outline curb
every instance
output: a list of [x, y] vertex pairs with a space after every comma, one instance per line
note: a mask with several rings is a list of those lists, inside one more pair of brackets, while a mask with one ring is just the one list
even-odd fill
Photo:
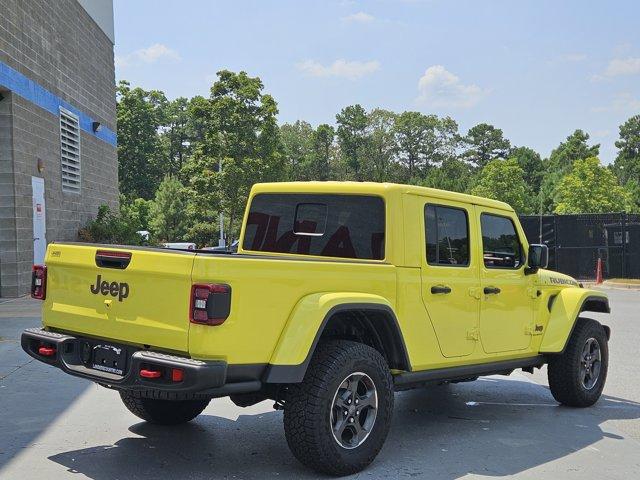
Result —
[[593, 284], [592, 286], [595, 286], [608, 289], [621, 290], [625, 290], [640, 291], [640, 284], [633, 284], [620, 282], [612, 282], [604, 281], [602, 284], [598, 285]]

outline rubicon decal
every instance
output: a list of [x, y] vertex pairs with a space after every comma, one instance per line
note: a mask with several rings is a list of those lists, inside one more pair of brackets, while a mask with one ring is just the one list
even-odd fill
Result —
[[101, 294], [105, 296], [110, 295], [114, 297], [118, 297], [118, 301], [122, 302], [122, 300], [128, 297], [129, 293], [129, 284], [127, 283], [109, 282], [102, 279], [101, 275], [98, 275], [96, 279], [95, 285], [91, 285], [90, 288], [91, 293], [96, 295]]
[[549, 277], [549, 279], [550, 283], [554, 284], [565, 285], [577, 285], [576, 281], [572, 279], [568, 279], [556, 277]]

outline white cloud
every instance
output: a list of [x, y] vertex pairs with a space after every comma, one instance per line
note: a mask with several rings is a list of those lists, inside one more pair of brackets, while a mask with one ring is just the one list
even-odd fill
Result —
[[115, 55], [115, 61], [116, 67], [122, 68], [127, 66], [145, 63], [146, 64], [151, 64], [164, 59], [168, 60], [179, 61], [180, 59], [178, 52], [166, 46], [166, 45], [157, 43], [146, 48], [142, 48], [123, 56]]
[[628, 57], [626, 58], [617, 58], [610, 61], [604, 73], [605, 76], [610, 77], [639, 74], [640, 72], [640, 58]]
[[307, 60], [296, 65], [298, 69], [308, 75], [316, 77], [342, 77], [354, 80], [373, 73], [380, 69], [380, 62], [376, 61], [349, 61], [342, 59], [338, 59], [330, 65], [325, 65], [313, 60]]
[[360, 23], [364, 24], [373, 22], [376, 18], [374, 16], [361, 11], [341, 18], [343, 22], [350, 23]]
[[422, 104], [432, 107], [441, 107], [470, 108], [477, 104], [489, 91], [471, 83], [466, 85], [461, 82], [459, 77], [448, 71], [441, 65], [435, 65], [427, 68], [424, 74], [419, 80], [418, 85], [419, 95], [416, 100]]
[[617, 94], [609, 103], [608, 105], [593, 107], [591, 110], [595, 112], [619, 112], [636, 111], [640, 110], [640, 100], [628, 92], [623, 92]]

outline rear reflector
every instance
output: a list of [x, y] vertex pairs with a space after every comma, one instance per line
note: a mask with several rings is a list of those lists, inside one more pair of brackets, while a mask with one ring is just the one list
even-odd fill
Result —
[[231, 304], [231, 286], [224, 284], [196, 284], [192, 286], [190, 309], [190, 321], [194, 323], [214, 326], [222, 324], [229, 317]]
[[56, 353], [56, 349], [52, 347], [43, 346], [39, 346], [38, 351], [39, 355], [50, 357], [55, 355]]
[[156, 379], [161, 377], [162, 373], [161, 371], [152, 370], [146, 369], [141, 369], [140, 372], [140, 377], [152, 379]]
[[46, 266], [40, 265], [33, 265], [32, 272], [31, 293], [31, 297], [35, 299], [44, 300], [46, 297], [47, 268]]
[[172, 371], [172, 381], [175, 382], [182, 382], [184, 377], [184, 371], [181, 369], [173, 368]]

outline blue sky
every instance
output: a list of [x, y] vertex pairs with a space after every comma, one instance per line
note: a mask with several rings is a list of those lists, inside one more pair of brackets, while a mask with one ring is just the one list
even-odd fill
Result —
[[532, 147], [544, 156], [577, 127], [588, 131], [594, 143], [601, 143], [601, 158], [605, 164], [615, 159], [618, 126], [632, 115], [640, 114], [640, 4], [636, 1], [553, 1], [337, 0], [333, 1], [253, 0], [219, 1], [115, 0], [116, 78], [129, 80], [133, 85], [163, 90], [168, 97], [206, 95], [218, 69], [243, 70], [260, 77], [279, 105], [281, 123], [304, 119], [314, 124], [335, 122], [335, 114], [346, 105], [360, 103], [366, 108], [382, 107], [396, 111], [412, 110], [451, 116], [458, 121], [462, 132], [483, 121], [501, 128], [514, 145]]

